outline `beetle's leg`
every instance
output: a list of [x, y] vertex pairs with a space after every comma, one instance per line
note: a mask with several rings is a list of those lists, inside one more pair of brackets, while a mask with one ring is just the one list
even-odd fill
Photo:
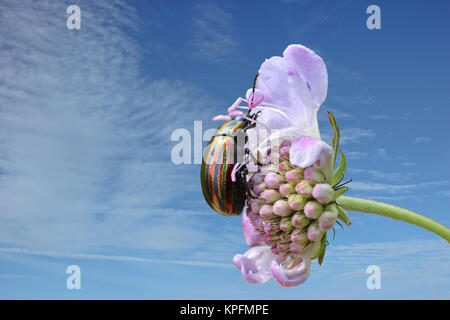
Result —
[[266, 163], [263, 163], [262, 161], [261, 154], [259, 150], [257, 150], [257, 152], [256, 157], [250, 150], [247, 146], [248, 140], [248, 136], [246, 136], [245, 139], [245, 144], [246, 146], [244, 150], [245, 154], [245, 158], [244, 159], [243, 164], [249, 164], [251, 160], [252, 165], [253, 164], [255, 164], [259, 167], [260, 167]]
[[248, 164], [250, 161], [251, 159], [254, 163], [256, 159], [256, 162], [258, 166], [259, 164], [258, 159], [252, 154], [250, 150], [247, 146], [248, 144], [248, 136], [246, 136], [245, 139], [245, 146], [246, 146], [244, 150], [245, 155], [244, 162], [246, 164]]
[[245, 166], [241, 171], [240, 169], [240, 175], [244, 185], [247, 195], [252, 199], [259, 199], [259, 195], [255, 195], [253, 191], [251, 189], [248, 183], [247, 178], [246, 176], [248, 172], [246, 168]]
[[247, 130], [255, 127], [257, 123], [256, 121], [259, 115], [262, 111], [259, 111], [251, 115], [248, 112], [248, 121], [246, 125], [243, 129], [245, 131]]
[[261, 161], [261, 155], [260, 151], [257, 151], [257, 159], [256, 159], [258, 167], [262, 166], [263, 165]]
[[251, 117], [253, 120], [257, 120], [258, 116], [262, 113], [262, 111], [258, 111], [251, 116]]
[[[247, 179], [248, 170], [246, 166], [249, 162], [250, 158], [250, 150], [246, 147], [244, 150], [244, 161], [241, 167], [239, 172], [241, 178], [245, 188], [247, 195], [252, 199], [258, 199], [260, 195], [255, 195], [252, 190], [252, 189], [249, 185]], [[245, 139], [245, 143], [246, 145], [248, 141], [248, 137], [246, 135]]]

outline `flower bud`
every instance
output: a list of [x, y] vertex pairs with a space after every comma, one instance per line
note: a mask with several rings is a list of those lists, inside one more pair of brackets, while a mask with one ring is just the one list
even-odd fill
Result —
[[292, 232], [291, 236], [291, 240], [292, 242], [300, 245], [304, 245], [308, 240], [308, 238], [307, 233], [303, 231], [300, 229], [296, 229]]
[[291, 140], [286, 139], [282, 141], [280, 145], [282, 147], [290, 147], [291, 145]]
[[257, 172], [253, 174], [252, 175], [249, 180], [250, 184], [253, 186], [255, 186], [263, 182], [264, 181], [264, 177], [261, 173]]
[[285, 159], [287, 160], [289, 159], [290, 151], [290, 147], [286, 146], [283, 147], [282, 146], [279, 152], [279, 155], [280, 157]]
[[304, 244], [299, 244], [292, 242], [290, 244], [290, 251], [294, 254], [300, 254], [304, 251], [305, 247]]
[[288, 197], [288, 201], [289, 207], [295, 211], [299, 211], [303, 209], [307, 201], [306, 198], [300, 195], [296, 194], [293, 194]]
[[295, 168], [296, 169], [292, 169], [286, 172], [285, 176], [287, 181], [290, 182], [298, 181], [299, 180], [303, 179], [303, 173], [301, 169]]
[[276, 215], [274, 214], [272, 205], [266, 204], [260, 208], [259, 215], [265, 219], [272, 219], [276, 217]]
[[295, 192], [295, 190], [294, 186], [290, 183], [286, 183], [281, 185], [280, 184], [279, 190], [280, 194], [285, 197], [286, 197], [290, 194]]
[[319, 225], [320, 230], [325, 231], [331, 229], [336, 221], [336, 220], [338, 216], [338, 211], [335, 204], [331, 204], [331, 205], [326, 206], [324, 211], [318, 219]]
[[334, 196], [334, 189], [328, 184], [318, 184], [314, 186], [312, 193], [313, 197], [318, 201], [323, 204], [325, 204], [329, 203], [333, 200]]
[[311, 220], [305, 215], [301, 213], [297, 212], [292, 217], [292, 225], [297, 228], [302, 228], [306, 226], [310, 223]]
[[280, 230], [277, 223], [273, 222], [264, 221], [263, 224], [263, 228], [266, 234], [274, 234], [280, 231]]
[[283, 160], [281, 160], [278, 165], [278, 171], [283, 172], [287, 171], [292, 169], [292, 166], [289, 161]]
[[290, 251], [288, 250], [286, 251], [279, 252], [278, 257], [280, 260], [284, 260], [290, 256]]
[[322, 238], [323, 234], [323, 230], [322, 232], [319, 227], [319, 223], [316, 221], [315, 221], [309, 225], [307, 232], [307, 236], [309, 240], [314, 241], [318, 241]]
[[277, 166], [275, 166], [271, 163], [269, 164], [267, 164], [260, 167], [260, 174], [262, 174], [264, 176], [269, 173], [272, 172], [277, 171], [274, 169], [278, 168], [278, 164]]
[[284, 251], [289, 250], [290, 247], [290, 243], [284, 243], [278, 242], [277, 245], [277, 251], [280, 252]]
[[283, 217], [280, 222], [279, 229], [286, 232], [290, 231], [294, 228], [292, 224], [291, 219], [290, 217]]
[[321, 183], [325, 181], [325, 175], [317, 168], [313, 167], [309, 167], [305, 169], [304, 174], [304, 178], [309, 181]]
[[287, 232], [282, 232], [280, 235], [280, 241], [285, 242], [290, 242], [291, 240], [291, 232], [289, 231], [285, 231]]
[[248, 215], [251, 222], [255, 228], [255, 229], [260, 230], [264, 229], [262, 224], [264, 220], [259, 214], [254, 214], [250, 213], [250, 215]]
[[262, 192], [261, 197], [266, 203], [273, 203], [282, 197], [279, 192], [272, 189], [267, 189]]
[[295, 188], [297, 193], [306, 197], [310, 197], [312, 194], [313, 187], [310, 182], [309, 182], [306, 180], [302, 180], [297, 184]]
[[251, 212], [255, 214], [259, 213], [259, 211], [262, 205], [262, 203], [258, 201], [251, 201], [250, 208], [251, 206]]
[[304, 211], [305, 215], [309, 218], [312, 219], [316, 219], [320, 216], [323, 211], [323, 206], [319, 203], [316, 201], [309, 201], [305, 204]]
[[267, 174], [264, 179], [265, 185], [270, 188], [277, 189], [280, 187], [280, 186], [284, 181], [283, 177], [278, 174], [274, 173], [275, 172], [271, 172]]
[[265, 234], [264, 236], [264, 240], [267, 244], [268, 243], [276, 241], [280, 239], [279, 235], [275, 234]]
[[265, 190], [266, 188], [265, 184], [263, 183], [259, 183], [261, 184], [256, 185], [253, 187], [253, 191], [257, 194], [259, 194]]
[[277, 200], [273, 205], [273, 211], [276, 215], [284, 217], [289, 215], [292, 214], [293, 210], [289, 207], [288, 202], [284, 200]]

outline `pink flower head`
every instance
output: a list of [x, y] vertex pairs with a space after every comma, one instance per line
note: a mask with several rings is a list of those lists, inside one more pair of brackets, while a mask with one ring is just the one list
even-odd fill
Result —
[[[250, 116], [257, 114], [254, 128], [247, 130], [249, 138], [248, 146], [251, 153], [266, 156], [268, 165], [259, 165], [258, 170], [250, 173], [250, 181], [258, 179], [259, 184], [253, 187], [260, 191], [258, 199], [248, 199], [249, 208], [243, 216], [244, 233], [247, 243], [252, 248], [245, 253], [236, 255], [233, 260], [245, 280], [252, 283], [267, 282], [272, 276], [281, 286], [293, 286], [301, 284], [309, 277], [312, 259], [318, 251], [324, 233], [321, 229], [327, 228], [333, 223], [334, 216], [323, 220], [320, 229], [318, 220], [325, 204], [333, 200], [333, 193], [329, 186], [333, 172], [333, 149], [321, 140], [317, 120], [317, 111], [326, 98], [328, 82], [327, 69], [322, 59], [310, 49], [300, 45], [289, 45], [281, 57], [273, 57], [265, 61], [259, 69], [256, 87], [248, 90], [246, 96]], [[262, 141], [258, 138], [263, 132], [266, 136]], [[236, 110], [234, 105], [230, 111]]]

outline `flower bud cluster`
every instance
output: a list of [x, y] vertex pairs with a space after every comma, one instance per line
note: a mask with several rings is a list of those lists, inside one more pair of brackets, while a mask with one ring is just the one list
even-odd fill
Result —
[[290, 140], [285, 140], [281, 145], [278, 162], [276, 166], [272, 164], [266, 165], [258, 172], [252, 174], [249, 181], [254, 193], [260, 196], [256, 199], [248, 199], [248, 204], [250, 208], [248, 216], [266, 244], [271, 247], [272, 252], [282, 258], [305, 253], [313, 246], [318, 246], [326, 231], [332, 228], [338, 216], [338, 211], [334, 199], [334, 190], [331, 185], [326, 182], [324, 174], [316, 167], [301, 168], [293, 166], [289, 161]]

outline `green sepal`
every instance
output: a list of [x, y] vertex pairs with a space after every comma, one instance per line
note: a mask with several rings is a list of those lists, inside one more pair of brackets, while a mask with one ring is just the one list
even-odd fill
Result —
[[345, 174], [347, 165], [346, 160], [344, 153], [340, 149], [341, 159], [339, 165], [333, 176], [331, 185], [334, 186], [342, 180]]
[[350, 189], [346, 186], [344, 186], [335, 191], [334, 196], [335, 201], [337, 199], [348, 191]]
[[351, 221], [349, 216], [343, 208], [339, 205], [337, 205], [338, 213], [338, 219], [342, 221], [345, 225], [349, 226], [351, 225]]
[[327, 235], [326, 233], [322, 236], [320, 245], [317, 249], [315, 253], [311, 258], [313, 260], [317, 258], [319, 258], [319, 263], [321, 266], [325, 253], [327, 237]]
[[325, 254], [327, 243], [327, 234], [325, 233], [326, 234], [322, 237], [320, 249], [320, 253], [318, 259], [318, 261], [319, 265], [322, 265]]
[[328, 112], [329, 121], [332, 128], [333, 128], [334, 134], [332, 141], [333, 155], [333, 169], [336, 162], [337, 154], [339, 148], [340, 132], [337, 122], [335, 118], [331, 112]]

